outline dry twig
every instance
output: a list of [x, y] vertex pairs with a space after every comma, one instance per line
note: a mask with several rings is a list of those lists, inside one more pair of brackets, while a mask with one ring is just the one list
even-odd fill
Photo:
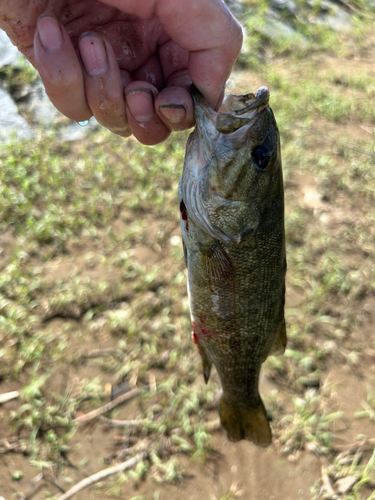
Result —
[[18, 436], [10, 436], [10, 437], [0, 440], [0, 446], [6, 446], [8, 444], [20, 441]]
[[36, 494], [37, 494], [43, 485], [43, 484], [38, 482], [43, 478], [43, 473], [39, 473], [31, 482], [29, 491], [22, 496], [20, 500], [29, 500]]
[[140, 453], [127, 461], [110, 468], [100, 471], [82, 480], [61, 496], [58, 500], [67, 500], [73, 496], [80, 491], [106, 478], [111, 475], [124, 471], [131, 468], [136, 464], [146, 457], [146, 453]]
[[104, 348], [102, 349], [94, 349], [82, 354], [82, 357], [89, 359], [105, 356], [110, 355], [116, 355], [119, 351], [118, 349], [112, 348]]
[[127, 457], [133, 455], [136, 453], [147, 452], [149, 447], [148, 443], [144, 440], [139, 441], [133, 446], [123, 449], [118, 452], [112, 453], [109, 456], [105, 457], [104, 462], [109, 465], [113, 460], [116, 462], [122, 461]]
[[79, 424], [88, 422], [105, 413], [111, 410], [122, 403], [131, 399], [139, 394], [140, 390], [136, 388], [120, 396], [114, 400], [107, 404], [102, 407], [92, 411], [75, 419], [74, 418], [74, 423]]
[[119, 420], [111, 419], [101, 416], [100, 417], [100, 421], [101, 421], [110, 425], [113, 427], [136, 427], [141, 426], [148, 425], [153, 422], [150, 422], [152, 421], [148, 419], [130, 420]]
[[329, 494], [334, 495], [336, 495], [336, 493], [333, 488], [332, 486], [328, 475], [324, 469], [324, 468], [322, 465], [321, 471], [322, 475], [322, 479], [325, 487]]
[[0, 449], [7, 452], [12, 451], [22, 451], [26, 448], [25, 444], [21, 442], [21, 438], [17, 436], [14, 436], [0, 440]]
[[15, 399], [19, 397], [19, 391], [13, 391], [1, 394], [0, 395], [0, 404], [5, 403], [13, 399]]
[[375, 439], [373, 438], [368, 439], [368, 438], [363, 439], [363, 440], [351, 443], [336, 444], [332, 444], [331, 446], [333, 450], [338, 451], [348, 452], [352, 450], [361, 449], [361, 451], [365, 451], [372, 450], [375, 445]]

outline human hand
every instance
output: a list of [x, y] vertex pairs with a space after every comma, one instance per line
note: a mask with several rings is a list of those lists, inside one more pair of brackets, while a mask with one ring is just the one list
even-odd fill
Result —
[[193, 103], [188, 90], [192, 81], [214, 108], [221, 102], [224, 86], [242, 44], [242, 30], [221, 0], [101, 0], [68, 0], [64, 2], [57, 0], [0, 0], [0, 27], [5, 30], [13, 42], [38, 70], [51, 101], [64, 115], [76, 121], [84, 121], [93, 116], [105, 127], [115, 133], [126, 137], [132, 134], [143, 144], [156, 144], [166, 139], [171, 131], [190, 128], [194, 123]]

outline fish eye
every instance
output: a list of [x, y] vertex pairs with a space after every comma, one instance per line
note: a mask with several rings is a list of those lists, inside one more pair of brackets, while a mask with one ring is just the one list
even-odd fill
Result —
[[270, 162], [271, 156], [269, 150], [263, 145], [261, 145], [254, 148], [251, 154], [252, 158], [252, 159], [255, 164], [259, 169], [263, 170], [267, 167]]

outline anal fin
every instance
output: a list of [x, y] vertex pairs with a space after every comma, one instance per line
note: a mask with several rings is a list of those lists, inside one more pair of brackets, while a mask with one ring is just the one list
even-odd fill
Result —
[[207, 384], [210, 376], [211, 371], [212, 363], [209, 359], [203, 348], [198, 344], [199, 351], [202, 359], [203, 374], [206, 385]]
[[286, 328], [285, 319], [283, 319], [279, 326], [278, 333], [275, 340], [270, 352], [271, 355], [280, 355], [284, 353], [286, 348], [287, 343]]
[[201, 357], [203, 370], [203, 374], [206, 385], [208, 381], [210, 376], [212, 364], [203, 347], [200, 343], [197, 336], [195, 331], [193, 327], [192, 337], [194, 342], [197, 346]]

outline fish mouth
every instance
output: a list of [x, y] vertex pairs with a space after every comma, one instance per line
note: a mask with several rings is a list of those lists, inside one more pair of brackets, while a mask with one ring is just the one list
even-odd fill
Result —
[[194, 103], [196, 124], [199, 134], [202, 138], [206, 136], [208, 140], [214, 140], [220, 133], [224, 135], [230, 134], [237, 131], [243, 127], [247, 126], [245, 130], [249, 130], [259, 118], [269, 107], [269, 91], [267, 87], [263, 86], [258, 89], [257, 92], [240, 95], [229, 94], [225, 97], [221, 106], [217, 113], [208, 104], [198, 89], [193, 84], [190, 90]]
[[250, 93], [243, 95], [236, 95], [230, 94], [225, 97], [216, 117], [216, 128], [218, 132], [225, 134], [231, 133], [241, 128], [246, 125], [252, 125], [259, 117], [262, 112], [269, 107], [269, 91], [267, 87], [263, 86], [258, 89], [256, 93]]

